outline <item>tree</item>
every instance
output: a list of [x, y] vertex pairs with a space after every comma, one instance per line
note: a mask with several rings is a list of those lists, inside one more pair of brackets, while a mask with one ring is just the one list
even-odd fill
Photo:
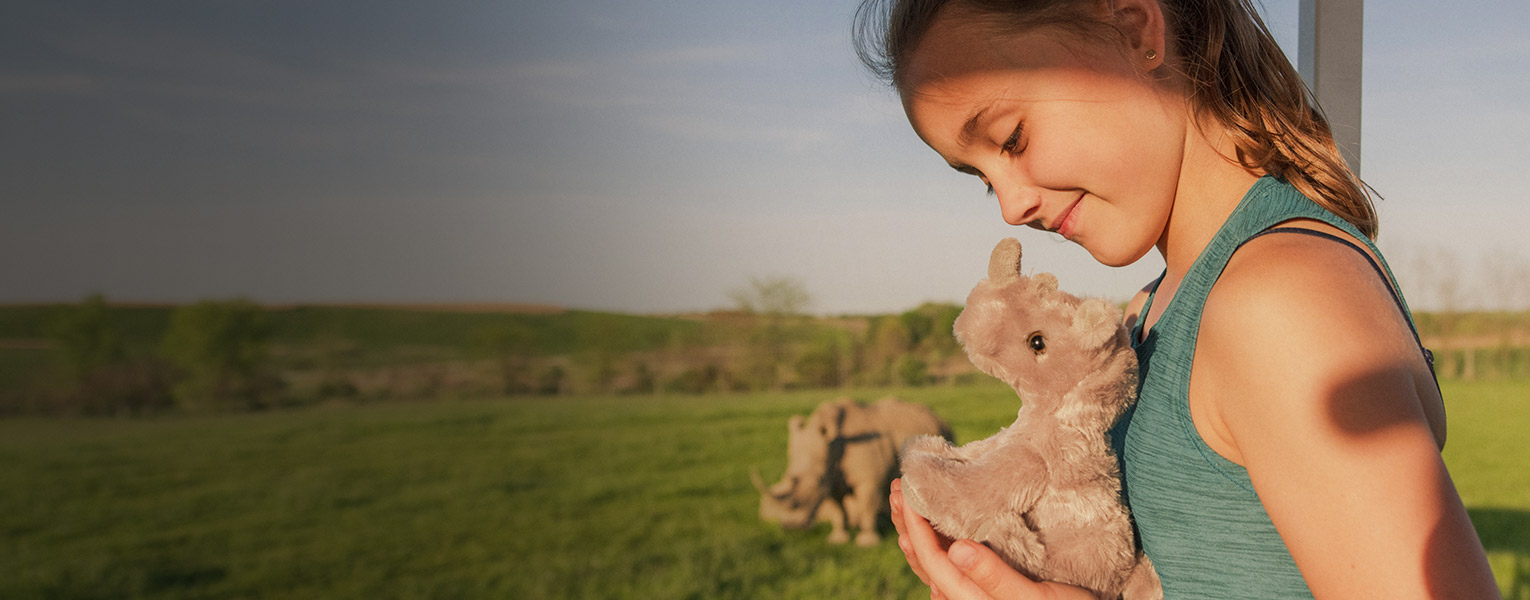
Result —
[[930, 336], [934, 326], [932, 318], [924, 309], [926, 307], [922, 306], [898, 315], [908, 333], [910, 347], [917, 347]]
[[97, 370], [108, 365], [119, 363], [126, 359], [125, 347], [120, 335], [111, 320], [110, 309], [103, 295], [94, 294], [85, 298], [77, 305], [63, 309], [55, 314], [48, 328], [50, 333], [64, 349], [72, 375], [77, 381], [85, 379]]
[[954, 322], [960, 315], [962, 311], [962, 306], [951, 304], [928, 304], [920, 308], [931, 316], [931, 330], [928, 336], [920, 343], [928, 350], [943, 355], [951, 355], [959, 351], [960, 347], [954, 336]]
[[1491, 309], [1505, 311], [1514, 311], [1524, 308], [1527, 299], [1530, 299], [1530, 263], [1521, 255], [1508, 249], [1500, 247], [1492, 250], [1483, 256], [1481, 266], [1484, 286], [1487, 292], [1487, 300], [1492, 303]]
[[795, 368], [799, 381], [803, 386], [823, 388], [841, 386], [842, 380], [844, 355], [842, 338], [849, 337], [842, 332], [834, 331], [821, 333], [796, 360]]
[[171, 314], [169, 326], [160, 343], [160, 354], [180, 371], [179, 380], [173, 389], [178, 406], [191, 410], [214, 410], [228, 408], [257, 408], [262, 406], [268, 394], [279, 387], [274, 377], [265, 371], [267, 355], [265, 346], [271, 334], [263, 310], [249, 300], [237, 299], [228, 301], [203, 301], [178, 308]]
[[898, 383], [903, 386], [916, 387], [924, 385], [928, 379], [928, 369], [926, 364], [923, 360], [912, 354], [905, 354], [897, 359], [894, 368]]
[[76, 305], [63, 308], [53, 315], [47, 326], [48, 334], [58, 341], [65, 354], [74, 389], [53, 398], [56, 410], [94, 414], [135, 414], [168, 408], [169, 402], [165, 370], [161, 363], [150, 358], [130, 355], [122, 336], [112, 318], [111, 310], [104, 296], [94, 293]]
[[909, 352], [912, 348], [912, 335], [904, 319], [892, 316], [883, 316], [874, 321], [868, 335], [869, 341], [865, 350], [865, 367], [864, 376], [868, 379], [867, 383], [877, 385], [890, 383], [897, 374], [893, 372], [895, 361]]
[[770, 277], [766, 278], [751, 278], [748, 287], [728, 293], [740, 311], [756, 317], [745, 358], [744, 373], [754, 387], [776, 389], [783, 386], [778, 370], [788, 359], [788, 321], [798, 316], [809, 304], [811, 298], [801, 283], [789, 277]]
[[746, 313], [776, 317], [793, 316], [801, 314], [810, 304], [811, 298], [803, 285], [793, 278], [782, 276], [760, 278], [751, 278], [747, 287], [730, 291], [729, 296], [735, 303], [738, 309]]

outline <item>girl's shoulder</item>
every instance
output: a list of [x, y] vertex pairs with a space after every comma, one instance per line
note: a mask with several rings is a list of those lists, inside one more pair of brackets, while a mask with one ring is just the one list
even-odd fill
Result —
[[[1196, 363], [1202, 382], [1218, 392], [1205, 396], [1216, 404], [1215, 413], [1229, 432], [1241, 428], [1234, 422], [1244, 420], [1244, 431], [1255, 431], [1281, 420], [1296, 419], [1296, 430], [1314, 432], [1312, 428], [1345, 414], [1364, 420], [1381, 414], [1421, 416], [1442, 443], [1444, 427], [1442, 405], [1410, 323], [1390, 290], [1391, 285], [1367, 259], [1368, 249], [1362, 243], [1361, 250], [1324, 237], [1296, 234], [1279, 234], [1256, 237], [1236, 252], [1207, 298], [1197, 338]], [[1369, 407], [1362, 415], [1351, 410], [1362, 405]]]
[[[1370, 262], [1377, 259], [1365, 244], [1346, 244], [1334, 239], [1292, 232], [1260, 236], [1249, 241], [1233, 255], [1207, 297], [1197, 343], [1227, 350], [1229, 358], [1261, 364], [1299, 358], [1303, 367], [1290, 375], [1344, 376], [1344, 365], [1395, 360], [1418, 353], [1411, 326], [1392, 294], [1391, 285]], [[1303, 221], [1282, 226], [1318, 231], [1353, 240], [1343, 231], [1323, 223]]]

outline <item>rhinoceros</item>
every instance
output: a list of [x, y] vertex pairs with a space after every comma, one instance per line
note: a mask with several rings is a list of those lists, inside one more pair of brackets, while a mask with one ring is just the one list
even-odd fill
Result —
[[889, 484], [898, 472], [898, 453], [907, 439], [921, 435], [937, 435], [952, 440], [951, 429], [924, 406], [889, 397], [868, 405], [845, 397], [821, 404], [808, 417], [793, 415], [788, 422], [788, 466], [781, 480], [767, 487], [756, 469], [750, 475], [761, 494], [760, 515], [764, 521], [777, 522], [789, 529], [804, 529], [821, 520], [831, 523], [830, 544], [850, 541], [849, 528], [857, 528], [856, 543], [867, 547], [881, 543], [876, 520], [888, 511]]

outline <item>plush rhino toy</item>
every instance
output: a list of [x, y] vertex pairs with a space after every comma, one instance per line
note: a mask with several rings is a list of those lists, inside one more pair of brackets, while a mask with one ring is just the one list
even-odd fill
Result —
[[859, 529], [854, 541], [866, 547], [880, 543], [877, 527], [878, 515], [888, 512], [887, 499], [892, 478], [897, 474], [897, 452], [908, 439], [921, 434], [950, 440], [950, 429], [925, 406], [889, 397], [868, 405], [845, 397], [821, 404], [806, 418], [795, 414], [788, 421], [788, 466], [781, 480], [768, 488], [755, 469], [750, 475], [761, 494], [760, 515], [764, 521], [778, 522], [788, 529], [804, 529], [821, 520], [831, 523], [830, 544], [850, 541], [849, 528]]
[[1102, 598], [1162, 598], [1158, 580], [1146, 558], [1137, 551], [1129, 515], [1120, 498], [1119, 467], [1107, 431], [1135, 400], [1137, 362], [1118, 308], [1103, 299], [1081, 299], [1057, 289], [1057, 278], [1045, 272], [1028, 278], [1020, 272], [1020, 244], [1013, 238], [1001, 241], [992, 253], [987, 278], [976, 285], [954, 327], [957, 338], [977, 368], [1009, 384], [1024, 399], [1015, 422], [992, 436], [957, 447], [935, 436], [911, 439], [902, 454], [902, 489], [907, 505], [947, 536], [984, 542], [1014, 568], [1033, 578], [1082, 586]]

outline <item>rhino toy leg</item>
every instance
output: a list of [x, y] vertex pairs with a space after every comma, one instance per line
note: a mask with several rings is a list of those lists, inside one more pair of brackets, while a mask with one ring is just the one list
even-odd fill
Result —
[[[1024, 513], [1030, 509], [1044, 480], [1045, 469], [1039, 455], [1022, 447], [1009, 447], [1000, 452], [970, 453], [976, 443], [957, 448], [940, 438], [928, 436], [910, 440], [902, 455], [902, 490], [907, 506], [930, 521], [936, 530], [948, 536], [986, 542], [1010, 564], [1019, 567], [1037, 567], [1045, 553], [1040, 539], [1024, 519]], [[986, 445], [995, 443], [996, 438], [980, 441]]]
[[952, 485], [953, 468], [961, 464], [957, 451], [947, 440], [934, 436], [919, 436], [909, 441], [901, 454], [901, 469], [903, 484], [903, 494], [908, 505], [914, 512], [928, 518], [935, 516], [932, 501], [937, 499], [926, 497], [922, 490], [927, 486], [938, 488], [945, 487], [950, 493]]

